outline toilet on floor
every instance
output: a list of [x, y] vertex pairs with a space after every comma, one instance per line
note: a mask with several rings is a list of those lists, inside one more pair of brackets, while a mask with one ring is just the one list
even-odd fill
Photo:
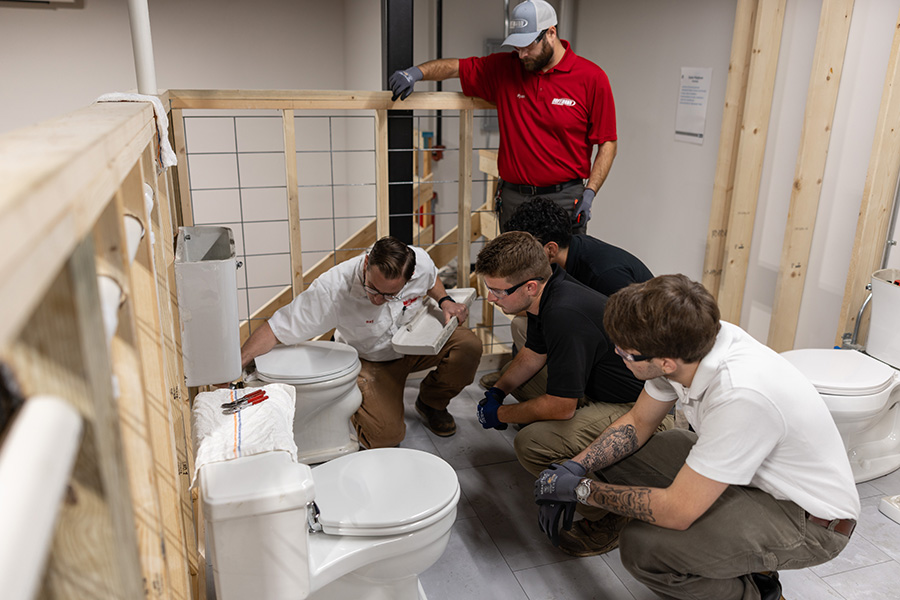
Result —
[[892, 268], [874, 272], [872, 279], [873, 290], [870, 327], [866, 352], [840, 349], [803, 349], [784, 352], [783, 356], [807, 376], [822, 396], [832, 415], [845, 445], [856, 482], [864, 482], [881, 476], [900, 468], [900, 360], [900, 287], [892, 283], [900, 277], [900, 272]]
[[291, 346], [277, 346], [267, 353], [256, 358], [257, 377], [265, 383], [287, 383], [296, 389], [296, 402], [294, 422], [294, 438], [298, 448], [298, 461], [308, 464], [316, 464], [355, 452], [359, 449], [358, 440], [350, 419], [361, 405], [362, 397], [356, 382], [361, 366], [357, 351], [350, 345], [329, 341], [310, 341]]
[[351, 454], [312, 468], [292, 460], [288, 452], [274, 451], [201, 466], [199, 479], [218, 599], [290, 600], [426, 600], [417, 576], [437, 561], [447, 546], [460, 492], [456, 474], [446, 462], [426, 452], [390, 447]]

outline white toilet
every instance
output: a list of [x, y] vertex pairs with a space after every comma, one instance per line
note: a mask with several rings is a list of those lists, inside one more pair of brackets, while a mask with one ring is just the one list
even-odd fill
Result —
[[460, 493], [456, 474], [446, 462], [428, 453], [408, 449], [392, 448], [369, 450], [345, 456], [313, 468], [293, 461], [287, 452], [270, 452], [201, 466], [199, 478], [218, 600], [328, 599], [333, 600], [426, 600], [417, 576], [437, 561], [447, 545]]
[[346, 344], [327, 341], [311, 341], [292, 346], [277, 346], [269, 352], [256, 358], [257, 378], [268, 383], [283, 383], [291, 385], [296, 389], [296, 404], [294, 422], [294, 438], [298, 448], [298, 461], [308, 464], [316, 464], [355, 452], [359, 449], [356, 433], [350, 422], [351, 417], [361, 405], [362, 397], [356, 383], [361, 366], [356, 349]]
[[864, 482], [884, 475], [900, 468], [900, 370], [900, 288], [892, 282], [900, 277], [900, 271], [888, 269], [875, 272], [872, 277], [872, 302], [870, 328], [866, 354], [855, 350], [833, 349], [805, 349], [786, 351], [782, 355], [806, 375], [822, 396], [832, 415], [845, 445], [856, 482]]

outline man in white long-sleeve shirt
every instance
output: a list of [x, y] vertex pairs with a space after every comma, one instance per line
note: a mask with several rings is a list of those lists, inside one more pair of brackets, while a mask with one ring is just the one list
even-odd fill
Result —
[[335, 340], [353, 346], [359, 354], [362, 366], [357, 382], [363, 396], [362, 405], [352, 419], [361, 444], [367, 448], [396, 446], [405, 437], [403, 387], [410, 372], [437, 367], [422, 380], [416, 407], [430, 430], [440, 436], [450, 436], [456, 432], [455, 421], [447, 409], [450, 400], [474, 379], [482, 351], [481, 342], [469, 329], [457, 328], [436, 356], [405, 356], [396, 352], [391, 343], [392, 336], [418, 313], [427, 295], [437, 301], [446, 319], [457, 318], [462, 324], [468, 316], [466, 305], [453, 302], [438, 277], [436, 267], [426, 252], [388, 236], [377, 241], [368, 253], [337, 265], [319, 277], [302, 293], [253, 333], [242, 348], [242, 363], [245, 367], [255, 358], [271, 350], [277, 343], [296, 344], [335, 328]]

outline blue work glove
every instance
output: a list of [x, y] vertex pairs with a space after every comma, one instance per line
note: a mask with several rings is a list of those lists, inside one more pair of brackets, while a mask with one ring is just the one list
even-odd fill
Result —
[[493, 429], [506, 430], [509, 424], [500, 422], [497, 415], [498, 410], [507, 394], [495, 386], [485, 392], [485, 396], [479, 403], [477, 409], [477, 416], [479, 421], [484, 429], [495, 428]]
[[563, 528], [568, 530], [572, 527], [577, 500], [575, 494], [575, 489], [587, 471], [580, 463], [570, 460], [562, 464], [554, 464], [542, 472], [540, 476], [536, 481], [534, 490], [535, 500], [539, 507], [539, 524], [541, 531], [547, 534], [552, 544], [557, 547], [559, 543], [559, 530], [561, 518]]
[[389, 77], [389, 86], [393, 92], [392, 101], [396, 101], [398, 97], [403, 101], [412, 93], [415, 83], [423, 79], [423, 74], [418, 67], [413, 66], [403, 70], [397, 70]]
[[595, 192], [589, 188], [585, 188], [581, 199], [575, 201], [575, 213], [573, 217], [573, 224], [577, 226], [584, 225], [591, 219], [591, 206], [595, 196]]

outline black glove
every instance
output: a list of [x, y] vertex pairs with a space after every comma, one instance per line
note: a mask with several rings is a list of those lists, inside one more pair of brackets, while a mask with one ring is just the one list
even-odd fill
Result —
[[584, 225], [591, 219], [591, 209], [592, 203], [595, 197], [595, 192], [589, 188], [585, 188], [582, 199], [575, 201], [575, 213], [573, 219], [574, 226]]
[[576, 502], [567, 502], [565, 503], [544, 503], [539, 506], [539, 524], [541, 531], [547, 534], [553, 546], [559, 546], [559, 532], [560, 521], [561, 517], [564, 530], [569, 530], [572, 528], [576, 506]]
[[508, 424], [500, 422], [497, 415], [497, 412], [507, 394], [497, 387], [493, 387], [485, 392], [485, 396], [479, 403], [477, 409], [477, 416], [479, 421], [484, 429], [493, 428], [499, 430], [504, 430], [508, 428]]
[[548, 469], [544, 470], [536, 481], [534, 490], [535, 500], [539, 507], [539, 524], [541, 531], [547, 534], [552, 544], [557, 547], [559, 541], [559, 529], [561, 517], [564, 530], [568, 530], [572, 527], [577, 500], [575, 494], [575, 488], [580, 482], [587, 470], [579, 463], [569, 460], [562, 464], [552, 464]]
[[398, 97], [403, 101], [412, 93], [415, 83], [423, 79], [423, 75], [421, 71], [418, 67], [412, 66], [407, 69], [395, 71], [390, 77], [388, 82], [390, 87], [393, 92], [392, 101], [396, 101]]

